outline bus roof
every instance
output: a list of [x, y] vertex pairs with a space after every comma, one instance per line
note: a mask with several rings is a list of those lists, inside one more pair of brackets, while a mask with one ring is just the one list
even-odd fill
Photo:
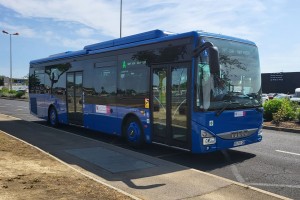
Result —
[[220, 34], [218, 34], [206, 32], [199, 31], [199, 33], [198, 31], [199, 36], [210, 37], [216, 38], [229, 40], [239, 42], [248, 44], [253, 45], [257, 46], [256, 45], [254, 42], [253, 42], [249, 40], [233, 37]]
[[127, 48], [147, 44], [175, 39], [179, 39], [181, 38], [195, 36], [193, 37], [203, 36], [210, 37], [219, 38], [236, 41], [255, 45], [254, 43], [247, 40], [231, 37], [219, 34], [215, 34], [206, 32], [199, 31], [195, 31], [184, 33], [177, 34], [165, 31], [160, 30], [156, 29], [158, 30], [154, 30], [142, 33], [121, 38], [112, 40], [84, 46], [83, 50], [75, 51], [69, 51], [57, 54], [51, 55], [48, 57], [31, 61], [30, 64], [36, 64], [48, 62], [66, 58], [72, 58], [87, 55], [110, 51]]

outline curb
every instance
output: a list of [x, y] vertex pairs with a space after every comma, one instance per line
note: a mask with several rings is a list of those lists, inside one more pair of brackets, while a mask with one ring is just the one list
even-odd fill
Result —
[[294, 129], [281, 127], [271, 126], [267, 126], [263, 125], [263, 129], [271, 130], [280, 131], [295, 133], [300, 133], [300, 129]]
[[16, 98], [4, 97], [0, 97], [0, 99], [11, 100], [22, 101], [29, 102], [29, 99], [20, 99]]

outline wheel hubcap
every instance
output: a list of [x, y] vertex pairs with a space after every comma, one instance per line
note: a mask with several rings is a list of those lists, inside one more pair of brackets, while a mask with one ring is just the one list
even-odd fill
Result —
[[131, 122], [127, 130], [127, 131], [129, 138], [128, 136], [129, 141], [134, 142], [135, 142], [139, 139], [140, 135], [140, 130], [138, 124], [136, 122], [132, 122], [132, 124]]
[[51, 121], [51, 124], [55, 124], [56, 117], [55, 113], [56, 112], [52, 110], [51, 113], [50, 117]]

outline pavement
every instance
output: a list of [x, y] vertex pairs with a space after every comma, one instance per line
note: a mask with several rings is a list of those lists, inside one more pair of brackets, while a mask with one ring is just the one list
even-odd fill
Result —
[[278, 195], [207, 173], [153, 157], [99, 141], [66, 132], [48, 127], [35, 123], [25, 121], [6, 115], [0, 114], [0, 130], [5, 132], [40, 149], [42, 151], [53, 156], [78, 172], [99, 182], [109, 186], [136, 199], [157, 199], [161, 200], [168, 199], [203, 199], [207, 200], [214, 199], [224, 200], [231, 199], [250, 199], [248, 200], [262, 199], [266, 200], [273, 199], [289, 199]]

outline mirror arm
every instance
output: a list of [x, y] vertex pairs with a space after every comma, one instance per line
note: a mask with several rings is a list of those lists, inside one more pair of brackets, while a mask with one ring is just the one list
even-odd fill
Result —
[[202, 52], [206, 49], [213, 46], [214, 45], [210, 42], [205, 42], [204, 44], [200, 45], [198, 45], [195, 49], [193, 53], [193, 56], [196, 57]]

